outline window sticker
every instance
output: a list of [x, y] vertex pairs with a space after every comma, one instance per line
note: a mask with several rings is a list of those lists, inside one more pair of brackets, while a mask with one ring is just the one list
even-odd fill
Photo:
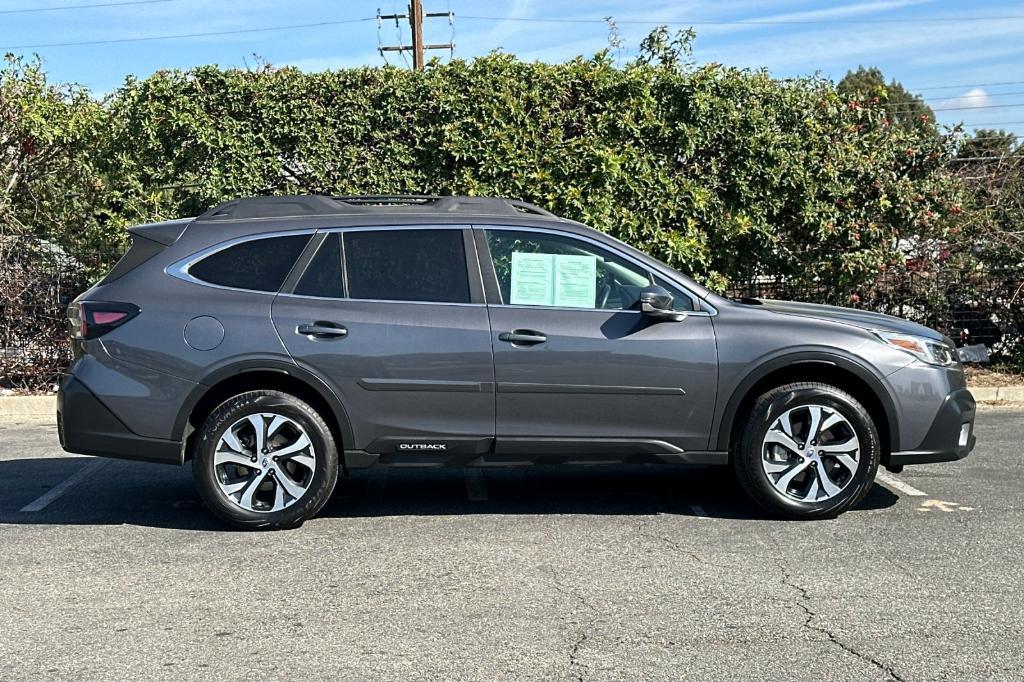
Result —
[[555, 255], [555, 275], [554, 306], [569, 307], [592, 308], [596, 307], [596, 257], [579, 255]]
[[510, 304], [592, 308], [596, 306], [596, 256], [591, 256], [513, 252], [511, 266]]
[[553, 305], [554, 260], [552, 254], [545, 254], [512, 252], [512, 272], [510, 296], [510, 305]]

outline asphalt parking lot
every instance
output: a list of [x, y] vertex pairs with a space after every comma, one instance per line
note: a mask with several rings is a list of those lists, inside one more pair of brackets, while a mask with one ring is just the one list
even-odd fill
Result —
[[189, 469], [64, 455], [48, 422], [0, 422], [0, 679], [88, 678], [545, 679], [745, 679], [915, 680], [1020, 679], [1024, 674], [1024, 470], [1021, 433], [1024, 411], [986, 407], [978, 417], [979, 448], [963, 462], [915, 467], [876, 486], [860, 507], [831, 522], [782, 522], [765, 518], [743, 498], [726, 471], [702, 468], [584, 468], [569, 470], [373, 470], [356, 474], [342, 485], [321, 516], [295, 531], [262, 534], [225, 531], [205, 512], [192, 488]]

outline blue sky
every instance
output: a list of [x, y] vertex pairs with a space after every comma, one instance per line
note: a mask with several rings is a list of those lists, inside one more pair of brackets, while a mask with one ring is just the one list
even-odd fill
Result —
[[[634, 53], [642, 37], [658, 23], [695, 24], [697, 61], [767, 69], [779, 77], [819, 73], [837, 79], [860, 64], [874, 65], [927, 98], [942, 123], [993, 124], [1024, 135], [1024, 84], [988, 85], [1008, 81], [1024, 81], [1024, 4], [1011, 2], [932, 0], [841, 0], [833, 2], [802, 0], [651, 0], [570, 2], [565, 0], [423, 0], [426, 11], [454, 11], [453, 27], [444, 18], [427, 19], [427, 42], [446, 43], [454, 37], [456, 57], [470, 58], [498, 48], [527, 60], [562, 61], [579, 54], [589, 55], [607, 45], [607, 27], [602, 23], [545, 23], [539, 19], [598, 19], [610, 15], [616, 18], [625, 44], [624, 59]], [[375, 17], [378, 6], [383, 13], [404, 12], [405, 0], [250, 0], [244, 3], [207, 0], [155, 0], [142, 4], [19, 13], [15, 10], [120, 2], [125, 0], [0, 0], [0, 50], [42, 56], [53, 80], [78, 82], [101, 94], [117, 87], [128, 73], [143, 77], [160, 68], [185, 68], [210, 62], [232, 67], [254, 63], [254, 55], [273, 64], [290, 64], [309, 70], [384, 63], [376, 47], [408, 39], [408, 30], [386, 22], [378, 33], [376, 20], [299, 29], [94, 45], [30, 47], [43, 44], [125, 39], [254, 29]], [[388, 60], [402, 66], [402, 57], [392, 54]]]

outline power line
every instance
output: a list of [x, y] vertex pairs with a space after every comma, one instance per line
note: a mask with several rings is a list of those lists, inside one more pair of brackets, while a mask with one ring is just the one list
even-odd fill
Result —
[[180, 34], [97, 40], [53, 43], [0, 46], [0, 50], [28, 49], [96, 45], [167, 40], [241, 34], [311, 28], [374, 21], [375, 17], [364, 17], [362, 18], [276, 26], [255, 28]]
[[966, 84], [939, 86], [932, 86], [912, 88], [904, 85], [905, 89], [917, 92], [921, 91], [954, 89], [973, 88], [988, 87], [1008, 85], [1019, 85], [1024, 84], [1024, 81], [1004, 81], [1000, 82], [995, 82], [972, 84]]
[[1005, 108], [1011, 108], [1024, 106], [1024, 103], [1015, 103], [1011, 104], [998, 104], [973, 106], [953, 107], [943, 107], [933, 108], [932, 111], [950, 111], [971, 110], [982, 109]]
[[[686, 26], [705, 25], [764, 25], [837, 24], [869, 24], [978, 21], [1007, 20], [1024, 20], [1024, 15], [1005, 15], [1003, 16], [975, 16], [877, 19], [859, 19], [838, 20], [834, 19], [808, 20], [724, 20], [656, 21], [644, 20], [614, 19], [615, 23], [621, 25], [682, 25]], [[542, 23], [608, 24], [604, 18], [552, 18], [530, 17], [508, 17], [473, 15], [459, 15], [459, 19], [482, 21], [492, 21], [501, 22], [508, 21]]]
[[[399, 11], [397, 5], [397, 0], [393, 0], [393, 11], [392, 16], [394, 17], [396, 38], [399, 45], [404, 45], [405, 43], [403, 36], [399, 19]], [[399, 51], [399, 55], [407, 68], [411, 66], [405, 51]], [[386, 53], [383, 49], [383, 45], [378, 40], [378, 51], [381, 56], [387, 62], [387, 58]], [[378, 29], [380, 27], [382, 18], [378, 10], [378, 18], [377, 16]]]
[[942, 102], [951, 102], [955, 100], [966, 100], [991, 97], [1004, 97], [1024, 95], [1024, 91], [1017, 91], [1013, 92], [991, 93], [984, 92], [975, 94], [966, 94], [954, 96], [947, 96], [942, 99]]
[[[1011, 103], [1007, 104], [999, 104], [953, 107], [928, 107], [931, 111], [936, 112], [951, 111], [974, 110], [1002, 108], [1009, 108], [1024, 107], [1024, 103]], [[918, 110], [917, 106], [913, 104], [896, 103], [890, 106], [886, 105], [883, 101], [873, 105], [881, 108], [890, 113], [900, 113], [913, 112]]]
[[0, 14], [6, 15], [13, 14], [20, 14], [35, 13], [70, 10], [100, 8], [155, 4], [180, 1], [178, 0], [125, 0], [117, 2], [99, 3], [45, 7], [28, 8], [22, 9], [10, 9], [0, 10]]
[[1003, 126], [1024, 125], [1024, 121], [1009, 121], [1007, 122], [998, 122], [976, 123], [963, 123], [964, 127], [981, 128], [987, 128], [994, 129]]

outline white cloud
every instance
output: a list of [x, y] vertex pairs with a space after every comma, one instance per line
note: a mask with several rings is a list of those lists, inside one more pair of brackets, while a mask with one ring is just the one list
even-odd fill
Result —
[[992, 105], [992, 99], [988, 93], [982, 88], [973, 88], [962, 94], [939, 103], [936, 108], [949, 110], [965, 108], [975, 108]]

